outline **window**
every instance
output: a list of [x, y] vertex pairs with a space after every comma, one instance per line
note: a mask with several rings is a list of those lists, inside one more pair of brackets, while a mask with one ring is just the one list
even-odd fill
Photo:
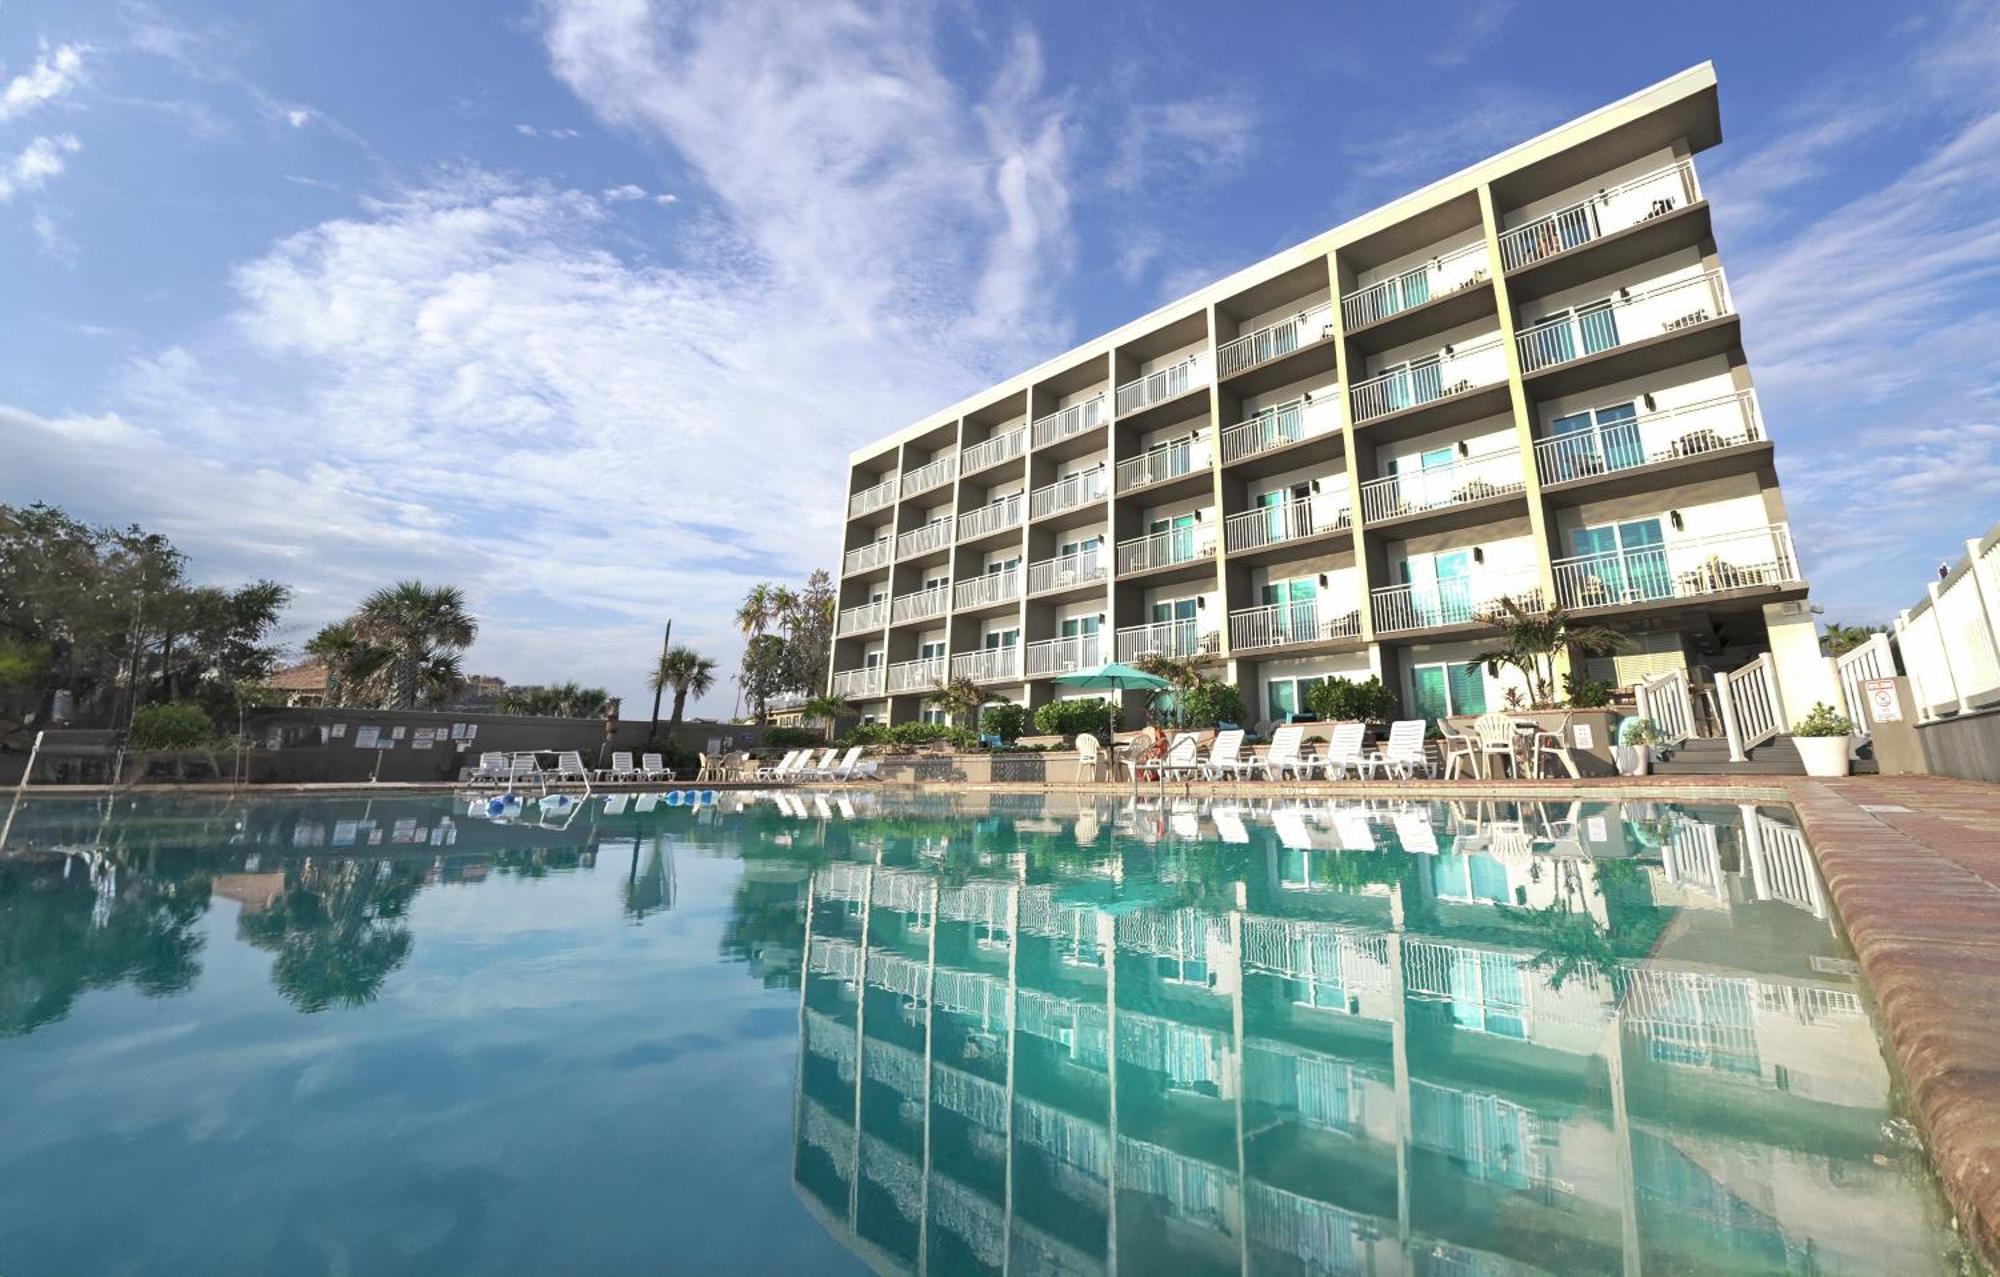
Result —
[[1166, 542], [1167, 553], [1159, 562], [1180, 562], [1194, 558], [1194, 526], [1196, 519], [1193, 513], [1152, 520], [1149, 526], [1149, 534], [1171, 533]]
[[1266, 690], [1268, 715], [1272, 722], [1279, 723], [1290, 722], [1295, 716], [1311, 714], [1308, 698], [1311, 688], [1327, 680], [1327, 676], [1307, 676], [1296, 678], [1274, 678], [1267, 681]]
[[1416, 665], [1412, 669], [1412, 711], [1428, 721], [1451, 716], [1483, 714], [1487, 709], [1483, 671], [1477, 662]]
[[1671, 598], [1672, 587], [1660, 519], [1651, 518], [1573, 530], [1572, 543], [1577, 556], [1586, 561], [1579, 565], [1578, 601], [1583, 607], [1622, 601]]
[[1466, 623], [1475, 619], [1471, 586], [1471, 550], [1456, 550], [1441, 553], [1408, 555], [1399, 567], [1403, 582], [1410, 586], [1410, 606], [1416, 625], [1423, 627]]
[[984, 636], [982, 646], [984, 650], [993, 650], [1016, 647], [1019, 637], [1019, 632], [1019, 628], [989, 632]]
[[1550, 437], [1562, 441], [1553, 449], [1556, 481], [1630, 468], [1643, 463], [1644, 455], [1636, 421], [1636, 407], [1631, 401], [1557, 417], [1551, 422]]

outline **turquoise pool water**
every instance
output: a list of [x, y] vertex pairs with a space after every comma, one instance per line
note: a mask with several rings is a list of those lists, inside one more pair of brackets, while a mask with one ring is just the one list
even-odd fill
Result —
[[1125, 802], [1014, 795], [917, 800], [868, 793], [731, 797], [697, 809], [621, 798], [489, 817], [482, 805], [440, 798], [30, 800], [0, 851], [0, 1274], [859, 1273], [1680, 1274], [1957, 1272], [1958, 1252], [1920, 1158], [1901, 1131], [1859, 980], [1798, 833], [1783, 810], [1736, 806]]

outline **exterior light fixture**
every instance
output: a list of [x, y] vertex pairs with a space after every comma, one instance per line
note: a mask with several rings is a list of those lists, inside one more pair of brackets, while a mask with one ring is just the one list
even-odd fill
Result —
[[1483, 547], [1473, 547], [1472, 556], [1475, 563], [1483, 564], [1485, 560]]
[[1457, 450], [1460, 457], [1465, 458], [1469, 458], [1470, 454], [1469, 447], [1469, 441], [1462, 440], [1457, 443]]
[[1674, 530], [1679, 531], [1684, 530], [1684, 522], [1682, 513], [1677, 509], [1669, 511], [1670, 523]]
[[1323, 572], [1318, 575], [1318, 583], [1320, 587], [1325, 588], [1330, 586], [1329, 575]]

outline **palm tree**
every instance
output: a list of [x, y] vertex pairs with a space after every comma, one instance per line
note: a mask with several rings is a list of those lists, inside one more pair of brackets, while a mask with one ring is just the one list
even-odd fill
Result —
[[600, 717], [608, 713], [610, 697], [604, 688], [583, 687], [572, 681], [550, 686], [523, 686], [510, 688], [499, 698], [495, 708], [499, 713], [526, 716], [579, 718]]
[[1134, 664], [1142, 671], [1167, 680], [1172, 687], [1177, 715], [1186, 704], [1189, 694], [1210, 680], [1202, 657], [1180, 657], [1154, 652], [1140, 657]]
[[467, 609], [463, 591], [455, 586], [429, 587], [413, 578], [368, 594], [351, 620], [358, 637], [389, 652], [394, 708], [415, 708], [424, 683], [424, 671], [441, 655], [452, 654], [471, 645], [477, 633], [477, 622]]
[[775, 587], [767, 583], [760, 583], [750, 588], [734, 616], [742, 633], [748, 638], [755, 638], [763, 634], [779, 613], [774, 604]]
[[979, 710], [987, 702], [993, 699], [992, 695], [969, 677], [960, 676], [938, 684], [925, 698], [927, 704], [945, 709], [959, 727], [976, 728]]
[[[657, 694], [670, 686], [674, 694], [669, 725], [669, 743], [682, 719], [685, 705], [689, 696], [702, 697], [712, 689], [717, 662], [684, 645], [677, 645], [661, 655], [649, 681], [651, 687]], [[655, 718], [651, 735], [656, 737], [658, 724]]]
[[364, 689], [389, 663], [391, 653], [364, 640], [351, 620], [324, 625], [304, 646], [305, 652], [321, 661], [328, 674], [328, 703], [335, 708], [362, 699]]
[[1550, 708], [1555, 704], [1556, 662], [1565, 651], [1587, 656], [1608, 655], [1625, 649], [1630, 641], [1623, 635], [1604, 626], [1575, 624], [1561, 607], [1551, 607], [1543, 611], [1528, 611], [1509, 597], [1501, 597], [1497, 608], [1481, 618], [1504, 631], [1504, 645], [1475, 656], [1474, 661], [1484, 665], [1488, 674], [1497, 674], [1502, 665], [1518, 668], [1527, 679], [1534, 708]]
[[1837, 657], [1866, 644], [1875, 633], [1886, 632], [1885, 627], [1863, 625], [1853, 626], [1828, 621], [1822, 640], [1827, 655]]
[[834, 729], [839, 719], [853, 712], [855, 707], [853, 702], [841, 696], [829, 694], [812, 697], [802, 707], [803, 717], [808, 721], [819, 721], [825, 724], [827, 742], [832, 743]]

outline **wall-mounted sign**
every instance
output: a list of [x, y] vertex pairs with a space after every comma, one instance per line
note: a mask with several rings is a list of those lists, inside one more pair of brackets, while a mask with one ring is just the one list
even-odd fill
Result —
[[1869, 720], [1876, 724], [1903, 721], [1902, 709], [1893, 678], [1879, 678], [1862, 681]]
[[1587, 750], [1594, 748], [1594, 729], [1590, 724], [1582, 723], [1573, 724], [1572, 733], [1575, 747]]
[[380, 728], [372, 725], [356, 727], [354, 735], [354, 744], [356, 749], [377, 749], [380, 738]]

